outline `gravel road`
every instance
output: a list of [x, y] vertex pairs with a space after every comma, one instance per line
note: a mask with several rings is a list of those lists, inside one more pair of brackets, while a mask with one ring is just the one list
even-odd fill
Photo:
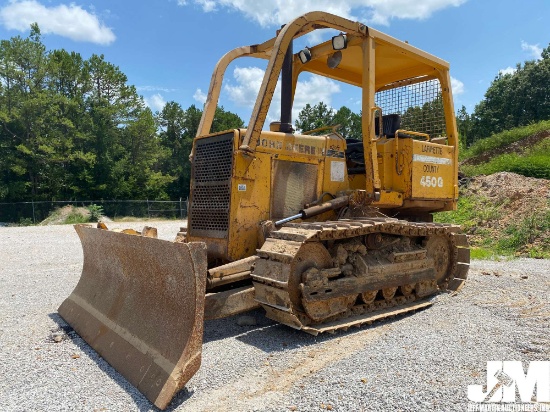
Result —
[[[490, 360], [522, 360], [526, 368], [528, 361], [550, 359], [550, 260], [519, 259], [510, 261], [477, 261], [473, 263], [468, 283], [459, 295], [440, 295], [434, 306], [415, 314], [332, 335], [314, 337], [275, 323], [265, 318], [260, 310], [249, 313], [257, 320], [256, 326], [238, 326], [236, 317], [205, 323], [202, 367], [167, 410], [187, 411], [218, 410], [252, 411], [309, 411], [468, 410], [467, 385], [486, 383], [486, 362]], [[0, 411], [144, 411], [155, 410], [148, 401], [90, 349], [56, 314], [58, 306], [71, 292], [80, 277], [82, 254], [78, 239], [71, 226], [48, 226], [42, 227], [0, 228]], [[160, 237], [173, 240], [180, 224], [176, 222], [147, 222], [159, 229]], [[143, 223], [130, 223], [123, 226], [141, 228]]]

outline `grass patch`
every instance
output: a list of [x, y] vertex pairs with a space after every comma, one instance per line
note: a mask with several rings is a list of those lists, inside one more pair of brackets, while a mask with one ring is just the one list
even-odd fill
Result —
[[532, 247], [528, 252], [528, 257], [532, 258], [541, 259], [550, 259], [550, 252], [548, 246], [546, 249], [538, 247]]
[[520, 220], [507, 219], [508, 223], [503, 227], [499, 225], [499, 221], [508, 213], [509, 202], [507, 199], [499, 203], [475, 193], [475, 195], [462, 193], [458, 203], [458, 209], [454, 211], [434, 213], [434, 222], [458, 224], [462, 227], [463, 232], [469, 235], [472, 259], [497, 259], [501, 257], [525, 256], [535, 258], [550, 258], [550, 207], [546, 207], [541, 211], [534, 211]]
[[474, 227], [478, 227], [483, 225], [490, 220], [498, 219], [500, 212], [500, 208], [506, 205], [506, 201], [496, 205], [493, 201], [481, 196], [468, 196], [462, 195], [459, 199], [456, 211], [441, 212], [434, 214], [434, 222], [445, 223], [450, 223], [460, 225], [465, 232], [469, 232]]
[[78, 210], [73, 209], [73, 211], [68, 214], [61, 223], [66, 224], [79, 224], [86, 223], [90, 222], [90, 217], [83, 214]]
[[542, 257], [550, 255], [550, 242], [548, 238], [542, 238], [541, 245], [537, 244], [530, 248], [527, 248], [528, 245], [532, 244], [543, 235], [550, 233], [550, 209], [542, 213], [534, 213], [522, 219], [519, 223], [513, 224], [505, 228], [502, 238], [498, 239], [496, 243], [496, 249], [503, 253], [514, 253], [518, 251], [524, 251], [529, 255], [533, 257]]
[[500, 147], [505, 146], [542, 131], [550, 129], [550, 121], [543, 121], [533, 124], [508, 130], [477, 141], [468, 148], [460, 152], [460, 160], [468, 159], [468, 158], [480, 155], [489, 150], [492, 150]]
[[489, 162], [477, 165], [463, 165], [461, 169], [467, 176], [473, 176], [482, 174], [487, 175], [503, 171], [512, 172], [526, 176], [539, 178], [550, 179], [550, 139], [545, 139], [526, 151], [523, 155], [513, 154], [505, 154], [494, 157]]
[[470, 250], [470, 258], [472, 259], [485, 260], [498, 260], [499, 256], [494, 250], [489, 249], [481, 247], [472, 247]]

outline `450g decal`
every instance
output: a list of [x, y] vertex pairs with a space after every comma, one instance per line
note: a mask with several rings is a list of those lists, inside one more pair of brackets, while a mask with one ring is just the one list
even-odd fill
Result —
[[420, 180], [420, 185], [424, 187], [438, 187], [442, 188], [444, 184], [443, 178], [441, 177], [429, 176], [422, 176]]

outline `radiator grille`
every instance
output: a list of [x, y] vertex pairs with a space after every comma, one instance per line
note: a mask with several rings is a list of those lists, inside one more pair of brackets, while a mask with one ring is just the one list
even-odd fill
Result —
[[192, 181], [191, 185], [192, 195], [189, 214], [189, 235], [219, 238], [227, 237], [229, 222], [231, 177], [233, 162], [233, 133], [226, 134], [198, 140], [195, 144], [195, 156], [192, 168]]
[[289, 161], [275, 160], [273, 165], [274, 169], [273, 176], [273, 187], [271, 211], [271, 218], [278, 219], [288, 217], [298, 213], [303, 208], [305, 204], [313, 202], [316, 198], [316, 188], [317, 182], [318, 166], [314, 164], [308, 164]]

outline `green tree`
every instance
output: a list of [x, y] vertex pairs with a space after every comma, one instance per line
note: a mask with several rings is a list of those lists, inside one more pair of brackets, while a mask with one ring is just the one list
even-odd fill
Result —
[[[321, 101], [312, 107], [308, 102], [299, 113], [295, 123], [298, 130], [305, 132], [327, 126], [333, 126], [340, 125], [338, 132], [342, 134], [345, 138], [362, 139], [361, 124], [361, 114], [354, 113], [344, 105], [337, 112]], [[317, 133], [318, 134], [328, 133], [324, 130]]]
[[173, 180], [172, 176], [161, 171], [161, 166], [166, 154], [158, 138], [155, 118], [119, 68], [106, 61], [103, 56], [93, 55], [86, 61], [77, 53], [60, 50], [47, 51], [41, 40], [39, 27], [34, 23], [27, 38], [18, 37], [0, 41], [0, 199], [12, 200], [43, 199], [137, 197], [166, 197], [165, 187]]
[[149, 108], [142, 108], [133, 120], [120, 130], [120, 146], [111, 172], [114, 179], [120, 182], [112, 196], [122, 198], [143, 198], [162, 199], [168, 197], [165, 190], [169, 183], [175, 179], [172, 175], [163, 173], [161, 169], [161, 161], [166, 156], [165, 152], [156, 133], [157, 129], [157, 124], [152, 112]]
[[59, 115], [63, 121], [60, 125], [61, 131], [66, 140], [71, 141], [71, 150], [67, 156], [64, 166], [67, 182], [66, 186], [59, 196], [64, 199], [72, 197], [90, 197], [87, 190], [94, 185], [92, 172], [97, 158], [89, 143], [92, 139], [90, 123], [91, 123], [86, 98], [91, 92], [92, 88], [89, 72], [81, 55], [74, 52], [69, 52], [63, 50], [53, 50], [49, 55], [49, 66], [48, 89], [63, 101], [59, 106]]
[[362, 123], [361, 114], [354, 113], [350, 109], [343, 105], [336, 113], [332, 119], [331, 122], [332, 125], [340, 125], [338, 132], [342, 134], [346, 138], [362, 140]]
[[3, 190], [9, 198], [23, 196], [28, 191], [35, 197], [40, 197], [45, 190], [44, 178], [47, 171], [47, 161], [52, 149], [46, 138], [46, 128], [49, 121], [45, 116], [55, 110], [49, 102], [50, 93], [44, 88], [47, 71], [47, 53], [40, 39], [40, 31], [37, 25], [33, 23], [29, 37], [24, 39], [19, 36], [0, 42], [0, 82], [3, 86], [0, 98], [0, 120], [2, 127], [2, 144], [7, 152], [2, 154], [3, 160], [7, 167], [3, 171]]
[[[189, 193], [191, 169], [189, 159], [193, 140], [196, 136], [202, 113], [195, 105], [191, 105], [187, 110], [183, 110], [180, 105], [175, 102], [168, 102], [159, 114], [160, 134], [161, 145], [166, 149], [168, 154], [165, 159], [163, 169], [165, 173], [174, 176], [174, 181], [168, 186], [167, 190], [171, 198], [187, 198]], [[212, 133], [243, 127], [245, 123], [239, 116], [222, 108], [217, 106], [212, 124]]]
[[[222, 105], [222, 107], [217, 107], [215, 113], [212, 125], [212, 132], [221, 132], [221, 131], [244, 127], [244, 122], [238, 115], [231, 112], [225, 110]], [[196, 131], [198, 127], [198, 122], [194, 130]], [[199, 121], [200, 121], [200, 116], [198, 117]]]
[[471, 136], [472, 121], [470, 116], [467, 112], [466, 108], [463, 104], [461, 108], [457, 113], [456, 118], [457, 127], [459, 135], [460, 142], [463, 148], [468, 145], [472, 143]]
[[[78, 53], [61, 50], [48, 51], [42, 42], [38, 26], [33, 23], [28, 38], [16, 37], [0, 41], [0, 200], [59, 199], [163, 198], [187, 197], [190, 177], [189, 157], [193, 139], [196, 135], [202, 112], [193, 105], [184, 111], [176, 102], [170, 102], [156, 117], [145, 104], [120, 68], [106, 61], [103, 55], [94, 55], [84, 60]], [[220, 107], [216, 110], [212, 125], [213, 132], [243, 127], [243, 121], [236, 115]]]
[[[163, 163], [163, 169], [165, 173], [174, 176], [174, 180], [168, 185], [167, 191], [170, 198], [187, 197], [189, 189], [190, 169], [188, 156], [189, 157], [193, 138], [191, 134], [194, 130], [195, 134], [200, 120], [200, 113], [197, 121], [190, 120], [187, 114], [178, 103], [172, 101], [167, 103], [159, 114], [159, 123], [161, 128], [159, 136], [161, 145], [166, 149], [166, 156]], [[193, 117], [197, 117], [196, 109], [194, 105], [188, 109]]]
[[433, 100], [425, 103], [421, 106], [413, 106], [408, 108], [401, 116], [401, 128], [403, 129], [427, 134], [431, 137], [435, 137], [445, 135], [445, 127], [443, 103], [441, 93]]
[[[121, 127], [126, 125], [131, 119], [132, 115], [136, 115], [141, 105], [139, 97], [134, 89], [126, 84], [127, 80], [126, 76], [114, 65], [105, 61], [104, 56], [92, 55], [84, 64], [84, 70], [89, 73], [91, 86], [90, 92], [86, 96], [86, 105], [90, 118], [85, 127], [85, 132], [90, 138], [87, 149], [95, 153], [96, 159], [93, 166], [92, 176], [94, 185], [87, 190], [93, 198], [105, 198], [111, 196], [114, 188], [119, 184], [124, 185], [123, 181], [117, 180], [111, 172], [117, 159], [121, 156], [119, 143]], [[122, 187], [119, 192], [124, 193], [125, 191]]]
[[297, 129], [303, 132], [310, 131], [322, 127], [332, 125], [332, 120], [334, 116], [334, 111], [323, 102], [320, 102], [313, 106], [312, 107], [309, 103], [299, 112], [298, 117], [295, 122]]
[[476, 106], [472, 115], [471, 141], [475, 141], [501, 131], [539, 121], [550, 119], [550, 90], [548, 86], [550, 82], [550, 45], [543, 50], [540, 60], [523, 62], [525, 64], [518, 64], [514, 73], [499, 73], [488, 88], [482, 101]]

